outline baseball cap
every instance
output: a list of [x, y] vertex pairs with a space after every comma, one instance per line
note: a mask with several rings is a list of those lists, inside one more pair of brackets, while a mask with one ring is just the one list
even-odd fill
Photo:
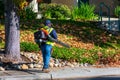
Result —
[[50, 20], [46, 20], [45, 23], [46, 25], [51, 24], [51, 21]]

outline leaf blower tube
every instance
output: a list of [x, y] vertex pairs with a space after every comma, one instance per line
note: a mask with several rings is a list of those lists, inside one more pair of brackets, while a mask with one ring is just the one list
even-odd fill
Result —
[[49, 34], [47, 30], [42, 29], [43, 32], [47, 35], [48, 39], [49, 40], [61, 45], [62, 46], [69, 48], [71, 47], [67, 44], [65, 43], [64, 43], [61, 41], [60, 41], [57, 39], [52, 38]]

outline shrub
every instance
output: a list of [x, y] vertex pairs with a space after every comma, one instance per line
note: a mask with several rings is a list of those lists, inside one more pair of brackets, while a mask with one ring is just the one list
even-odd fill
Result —
[[61, 19], [65, 19], [70, 17], [71, 13], [69, 8], [68, 7], [68, 6], [60, 4], [53, 3], [49, 4], [44, 4], [46, 3], [42, 4], [39, 6], [39, 9], [43, 15], [43, 17], [48, 18], [52, 18]]
[[33, 12], [31, 8], [27, 7], [29, 8], [24, 9], [20, 11], [20, 18], [25, 20], [29, 20], [36, 19], [37, 15], [37, 14]]
[[72, 10], [72, 19], [76, 20], [80, 20], [78, 19], [83, 20], [93, 20], [97, 18], [97, 15], [95, 15], [94, 10], [95, 10], [95, 6], [94, 5], [90, 5], [86, 3], [81, 3], [81, 6], [79, 7], [74, 7]]
[[30, 52], [38, 52], [39, 50], [39, 49], [38, 45], [33, 43], [27, 42], [21, 42], [20, 45], [21, 51]]
[[119, 17], [120, 15], [120, 6], [117, 6], [115, 9], [115, 16]]
[[4, 6], [3, 1], [0, 1], [0, 18], [4, 18]]

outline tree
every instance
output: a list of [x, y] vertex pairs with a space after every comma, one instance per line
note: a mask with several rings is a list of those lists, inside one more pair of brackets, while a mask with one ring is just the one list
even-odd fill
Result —
[[7, 60], [7, 62], [19, 61], [21, 60], [20, 53], [20, 33], [19, 18], [20, 20], [18, 13], [18, 11], [21, 7], [22, 9], [24, 5], [23, 3], [27, 0], [4, 0], [5, 8], [5, 56]]
[[20, 34], [19, 20], [19, 16], [17, 14], [17, 8], [14, 3], [13, 0], [4, 0], [5, 2], [5, 50], [6, 56], [8, 60], [9, 62], [10, 60], [10, 62], [15, 60], [16, 61], [21, 60], [20, 55], [20, 38], [19, 40]]

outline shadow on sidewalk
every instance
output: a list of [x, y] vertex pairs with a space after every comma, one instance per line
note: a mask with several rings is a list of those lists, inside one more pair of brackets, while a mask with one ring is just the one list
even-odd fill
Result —
[[16, 71], [20, 71], [25, 72], [31, 74], [39, 73], [43, 73], [42, 70], [27, 70], [15, 69]]

